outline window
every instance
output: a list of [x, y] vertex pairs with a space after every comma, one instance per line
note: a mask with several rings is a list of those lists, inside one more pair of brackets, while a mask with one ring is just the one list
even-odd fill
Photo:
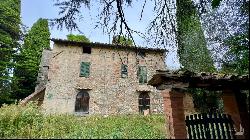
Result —
[[82, 47], [83, 49], [83, 53], [91, 54], [91, 47]]
[[80, 71], [80, 77], [89, 77], [90, 71], [90, 62], [81, 62]]
[[122, 64], [121, 67], [121, 76], [122, 78], [126, 78], [128, 75], [127, 67], [129, 66]]
[[140, 93], [138, 101], [139, 101], [139, 111], [140, 113], [144, 113], [144, 110], [150, 109], [150, 98], [148, 94], [149, 93], [143, 92], [141, 93]]
[[138, 67], [138, 71], [137, 75], [138, 73], [139, 83], [144, 84], [142, 83], [147, 83], [147, 71], [146, 66], [140, 66]]
[[140, 50], [138, 53], [139, 56], [141, 56], [141, 58], [145, 58], [146, 56], [145, 51]]
[[76, 97], [75, 108], [75, 112], [89, 113], [89, 100], [90, 98], [88, 93], [86, 93], [88, 92], [83, 90], [79, 92]]
[[112, 60], [115, 60], [115, 53], [113, 53], [112, 56]]

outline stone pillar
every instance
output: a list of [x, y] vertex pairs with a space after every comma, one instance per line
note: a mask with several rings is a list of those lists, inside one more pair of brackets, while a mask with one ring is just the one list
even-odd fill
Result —
[[168, 120], [168, 126], [167, 124], [169, 131], [170, 135], [170, 139], [186, 139], [187, 137], [187, 136], [184, 111], [183, 100], [184, 93], [181, 93], [175, 90], [167, 89], [166, 89], [162, 91], [163, 100], [164, 104], [164, 111], [166, 116], [166, 120]]
[[223, 94], [222, 96], [224, 107], [224, 112], [227, 114], [231, 115], [232, 119], [234, 122], [236, 129], [237, 133], [238, 132], [240, 131], [240, 127], [241, 121], [239, 112], [237, 103], [234, 92], [231, 90], [223, 90]]

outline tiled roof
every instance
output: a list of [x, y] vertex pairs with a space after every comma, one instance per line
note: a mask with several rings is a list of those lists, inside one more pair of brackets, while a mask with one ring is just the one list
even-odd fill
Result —
[[217, 79], [234, 80], [238, 80], [249, 79], [249, 75], [241, 75], [231, 74], [215, 73], [203, 72], [197, 73], [186, 70], [184, 71], [179, 70], [175, 71], [165, 70], [157, 70], [157, 73], [162, 74], [164, 73], [165, 75], [171, 77], [169, 76], [174, 77], [190, 77], [204, 79]]
[[97, 42], [89, 43], [84, 42], [72, 41], [61, 39], [57, 39], [53, 38], [49, 40], [53, 41], [55, 43], [61, 44], [78, 45], [80, 46], [85, 45], [92, 47], [101, 47], [99, 46], [109, 48], [123, 49], [126, 48], [124, 49], [137, 50], [152, 51], [161, 52], [167, 52], [167, 50], [165, 49], [158, 48], [154, 48], [138, 47], [126, 45], [113, 44], [101, 43]]

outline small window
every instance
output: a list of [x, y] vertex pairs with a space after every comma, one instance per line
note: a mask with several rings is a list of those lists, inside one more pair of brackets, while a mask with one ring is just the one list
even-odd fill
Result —
[[89, 77], [90, 73], [90, 62], [81, 62], [80, 71], [80, 77]]
[[143, 57], [143, 60], [146, 56], [146, 55], [145, 51], [139, 51], [138, 53], [139, 57], [140, 55], [142, 59]]
[[126, 78], [128, 75], [128, 71], [127, 70], [128, 66], [123, 64], [121, 66], [121, 76], [122, 78]]
[[138, 67], [138, 71], [137, 75], [139, 79], [139, 83], [143, 84], [146, 83], [147, 83], [147, 71], [146, 66], [140, 66]]
[[90, 100], [89, 94], [85, 91], [81, 91], [77, 94], [76, 98], [75, 107], [75, 112], [89, 113], [89, 98]]
[[112, 60], [115, 60], [115, 53], [113, 53], [112, 56]]
[[143, 92], [141, 93], [140, 93], [138, 101], [139, 101], [139, 112], [142, 113], [144, 112], [144, 110], [150, 109], [150, 98], [148, 94], [149, 93]]
[[91, 47], [82, 47], [83, 49], [83, 53], [91, 54]]

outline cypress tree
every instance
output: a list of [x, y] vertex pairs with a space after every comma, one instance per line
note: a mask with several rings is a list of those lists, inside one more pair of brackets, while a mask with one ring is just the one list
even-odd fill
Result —
[[14, 84], [14, 98], [18, 99], [22, 99], [29, 95], [34, 91], [36, 84], [37, 75], [38, 75], [40, 61], [43, 49], [49, 49], [50, 47], [50, 40], [49, 42], [50, 34], [48, 25], [48, 21], [46, 19], [42, 19], [40, 18], [36, 23], [35, 22], [26, 36], [25, 35], [24, 43], [20, 51], [20, 53], [17, 57], [16, 64], [16, 69], [14, 70], [14, 74], [15, 80], [13, 86]]
[[178, 50], [179, 60], [183, 67], [187, 70], [195, 72], [211, 72], [215, 70], [211, 56], [211, 55], [208, 49], [207, 49], [205, 37], [203, 31], [201, 27], [201, 23], [198, 16], [197, 11], [192, 1], [190, 0], [177, 0], [177, 32]]

